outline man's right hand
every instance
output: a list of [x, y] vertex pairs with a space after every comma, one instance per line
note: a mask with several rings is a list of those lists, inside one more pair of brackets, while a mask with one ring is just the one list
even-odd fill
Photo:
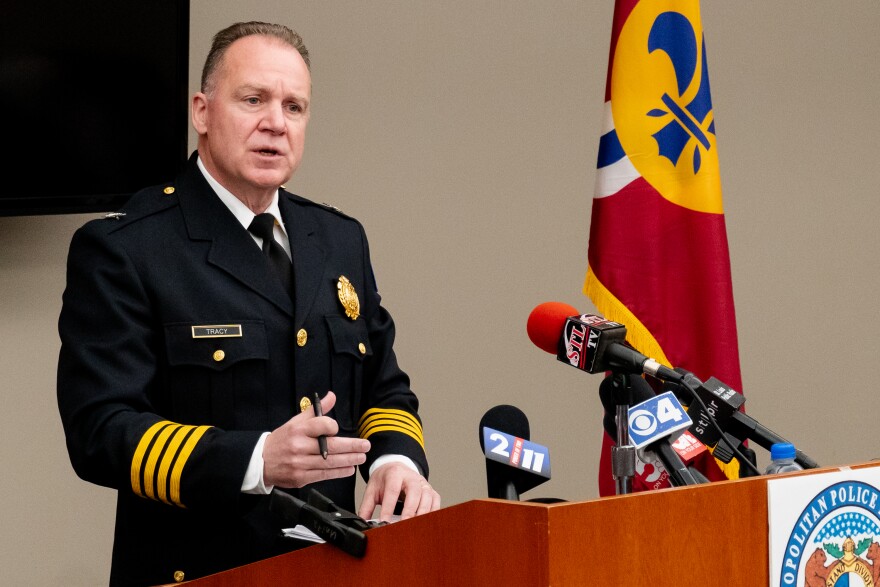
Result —
[[[298, 488], [311, 483], [354, 475], [357, 466], [365, 462], [367, 452], [370, 448], [370, 441], [358, 438], [335, 437], [339, 429], [337, 422], [328, 416], [316, 416], [312, 410], [306, 410], [291, 419], [268, 435], [263, 448], [263, 480], [265, 485], [286, 488]], [[322, 412], [328, 413], [336, 403], [336, 395], [329, 391], [321, 401]], [[317, 437], [321, 435], [326, 435], [328, 454], [326, 461], [320, 454]]]

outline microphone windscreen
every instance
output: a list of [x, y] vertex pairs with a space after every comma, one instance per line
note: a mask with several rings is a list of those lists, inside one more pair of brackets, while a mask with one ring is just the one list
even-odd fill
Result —
[[483, 429], [487, 427], [526, 440], [530, 440], [530, 432], [528, 419], [524, 412], [515, 406], [509, 405], [498, 405], [488, 410], [483, 416], [480, 421], [478, 431], [480, 446], [482, 451], [485, 452], [483, 433]]
[[[610, 375], [605, 378], [601, 383], [599, 389], [600, 400], [604, 408], [603, 427], [614, 440], [617, 436], [616, 413], [616, 405], [614, 395], [616, 391], [613, 384], [614, 376]], [[656, 395], [652, 387], [644, 378], [634, 375], [630, 375], [629, 378], [632, 391], [630, 401], [630, 406], [636, 405]]]
[[530, 339], [537, 347], [551, 354], [557, 354], [558, 344], [564, 328], [566, 319], [572, 316], [580, 316], [579, 311], [571, 305], [560, 302], [545, 302], [535, 307], [530, 314], [527, 323], [527, 332]]

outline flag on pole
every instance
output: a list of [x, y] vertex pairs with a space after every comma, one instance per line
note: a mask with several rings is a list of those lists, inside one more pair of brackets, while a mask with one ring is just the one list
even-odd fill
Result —
[[[705, 41], [698, 0], [616, 0], [609, 57], [602, 135], [600, 141], [584, 291], [603, 316], [627, 325], [627, 340], [641, 352], [669, 366], [685, 368], [704, 380], [713, 375], [737, 390], [742, 390], [728, 247], [723, 210], [715, 120], [710, 91]], [[712, 480], [738, 477], [737, 461], [725, 466], [705, 452], [706, 458], [696, 466]], [[608, 456], [612, 440], [606, 433], [600, 466], [600, 495], [615, 492]]]

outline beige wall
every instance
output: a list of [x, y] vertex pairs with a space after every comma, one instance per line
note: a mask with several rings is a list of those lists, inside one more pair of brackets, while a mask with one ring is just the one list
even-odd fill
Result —
[[[592, 307], [581, 294], [613, 2], [336, 1], [192, 1], [192, 87], [213, 32], [237, 19], [261, 19], [287, 22], [302, 33], [313, 55], [314, 111], [304, 166], [288, 187], [317, 201], [332, 203], [363, 221], [369, 233], [380, 289], [399, 326], [398, 353], [422, 401], [433, 480], [449, 505], [485, 496], [485, 475], [477, 438], [478, 421], [487, 409], [502, 402], [517, 405], [530, 417], [533, 440], [551, 447], [553, 479], [524, 497], [555, 496], [577, 501], [595, 497], [601, 412], [597, 391], [600, 380], [563, 366], [533, 346], [525, 334], [526, 317], [537, 303], [557, 299], [587, 310]], [[880, 314], [876, 306], [880, 167], [880, 75], [880, 5], [874, 0], [797, 3], [703, 0], [703, 13], [716, 118], [748, 413], [794, 441], [825, 466], [878, 458], [874, 402], [877, 377], [868, 366], [880, 356]], [[0, 218], [0, 371], [3, 375], [0, 575], [9, 584], [86, 586], [107, 583], [115, 493], [78, 480], [68, 463], [55, 402], [56, 331], [66, 251], [72, 231], [90, 216]], [[51, 136], [35, 163], [52, 164]]]

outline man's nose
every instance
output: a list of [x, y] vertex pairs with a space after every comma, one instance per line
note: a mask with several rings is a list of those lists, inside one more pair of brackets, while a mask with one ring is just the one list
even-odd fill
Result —
[[263, 130], [267, 130], [277, 134], [283, 133], [286, 129], [286, 120], [284, 114], [284, 106], [281, 104], [273, 104], [268, 105], [264, 112], [260, 127]]

